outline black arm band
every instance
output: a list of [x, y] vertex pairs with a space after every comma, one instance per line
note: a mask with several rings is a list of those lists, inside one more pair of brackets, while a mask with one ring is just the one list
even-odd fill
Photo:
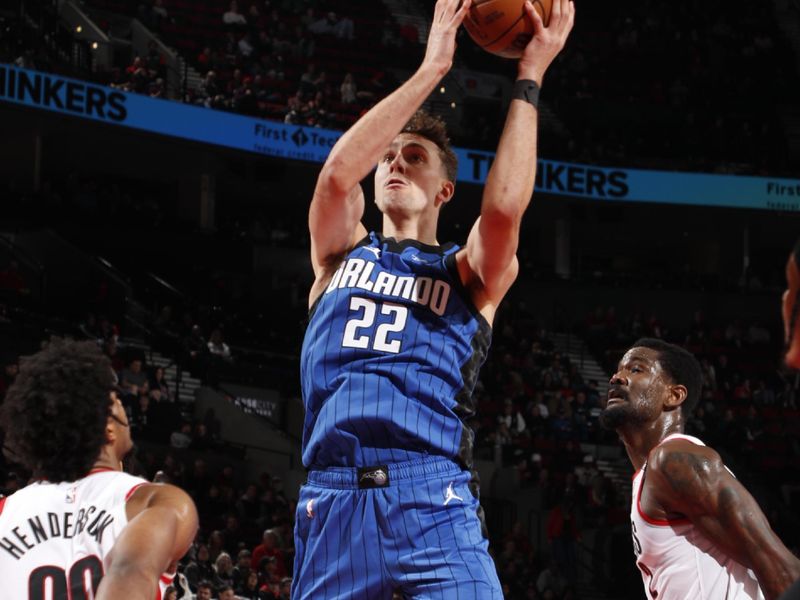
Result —
[[512, 95], [512, 99], [518, 99], [523, 100], [533, 105], [538, 110], [540, 87], [534, 80], [526, 79], [522, 79], [515, 82]]

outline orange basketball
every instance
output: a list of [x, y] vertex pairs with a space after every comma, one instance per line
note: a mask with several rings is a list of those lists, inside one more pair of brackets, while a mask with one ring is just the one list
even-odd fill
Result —
[[[519, 58], [533, 35], [533, 24], [524, 11], [524, 0], [474, 0], [464, 21], [464, 25], [471, 38], [486, 51], [507, 58]], [[534, 0], [534, 6], [546, 26], [549, 22], [552, 0]]]

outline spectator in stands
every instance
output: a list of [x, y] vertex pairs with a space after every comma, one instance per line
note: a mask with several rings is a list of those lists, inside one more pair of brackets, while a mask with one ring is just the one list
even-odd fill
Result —
[[340, 87], [340, 99], [343, 104], [354, 104], [357, 100], [357, 87], [352, 73], [348, 72], [345, 75], [342, 83]]
[[131, 431], [136, 435], [137, 439], [152, 440], [152, 431], [151, 426], [154, 420], [151, 408], [149, 395], [146, 393], [140, 393], [135, 399], [130, 406], [130, 423]]
[[520, 412], [515, 406], [512, 398], [505, 398], [504, 403], [503, 414], [497, 417], [498, 424], [503, 424], [513, 439], [525, 432], [526, 428], [525, 420]]
[[212, 581], [215, 588], [220, 589], [224, 586], [232, 586], [234, 579], [234, 566], [230, 555], [226, 552], [221, 552], [218, 556], [214, 564], [214, 577]]
[[239, 588], [243, 587], [249, 575], [253, 571], [250, 566], [251, 560], [251, 552], [247, 548], [243, 548], [237, 552], [237, 561], [233, 569], [233, 587], [238, 590]]
[[193, 600], [213, 600], [214, 586], [208, 581], [204, 581], [198, 584], [197, 593]]
[[228, 362], [232, 362], [232, 356], [229, 346], [224, 341], [221, 329], [217, 328], [212, 331], [208, 344], [207, 343], [208, 350], [212, 357]]
[[242, 585], [236, 588], [236, 595], [243, 600], [262, 600], [263, 596], [260, 592], [260, 588], [258, 574], [255, 570], [248, 569], [247, 577], [246, 578]]
[[290, 594], [292, 579], [288, 577], [283, 577], [280, 582], [280, 586], [279, 590], [280, 592], [278, 600], [290, 600]]
[[568, 586], [568, 581], [562, 573], [556, 560], [551, 558], [546, 568], [542, 570], [537, 579], [537, 588], [539, 592], [543, 597], [547, 597], [546, 593], [549, 589], [553, 594], [552, 598], [562, 598]]
[[209, 581], [213, 579], [214, 575], [214, 568], [210, 557], [208, 548], [206, 544], [198, 544], [194, 560], [190, 561], [184, 569], [185, 574], [190, 587], [193, 591], [197, 590], [200, 583], [204, 581]]
[[208, 355], [209, 351], [207, 343], [203, 336], [202, 330], [199, 325], [192, 326], [190, 335], [184, 341], [184, 346], [189, 363], [189, 369], [196, 368], [202, 371], [207, 364]]
[[172, 397], [164, 368], [159, 366], [151, 371], [151, 375], [148, 381], [151, 393], [157, 390], [160, 392], [161, 399], [170, 402], [175, 401]]
[[178, 593], [177, 589], [173, 586], [168, 586], [165, 590], [163, 597], [163, 600], [178, 600]]
[[279, 537], [274, 529], [268, 529], [263, 532], [262, 543], [254, 548], [251, 559], [251, 568], [260, 569], [260, 565], [263, 558], [271, 558], [275, 560], [275, 569], [278, 577], [286, 577], [286, 569], [284, 555], [283, 551], [279, 548]]
[[191, 423], [185, 421], [181, 423], [179, 430], [171, 433], [170, 438], [170, 446], [177, 449], [186, 449], [192, 444], [192, 427]]
[[549, 513], [547, 521], [547, 536], [553, 558], [558, 563], [560, 572], [565, 574], [567, 578], [574, 579], [577, 575], [576, 569], [577, 565], [577, 544], [581, 538], [578, 527], [575, 500], [571, 494], [566, 494], [562, 501]]
[[243, 27], [247, 25], [247, 21], [244, 15], [239, 10], [237, 0], [232, 0], [227, 11], [223, 13], [222, 20], [226, 26]]
[[[221, 530], [214, 529], [209, 535], [207, 546], [210, 560], [214, 563], [220, 554], [225, 551], [225, 540]], [[225, 505], [220, 498], [219, 487], [213, 484], [209, 489], [209, 495], [221, 500], [213, 506], [219, 510], [222, 510]], [[211, 513], [218, 517], [219, 513]], [[202, 522], [206, 523], [207, 522], [204, 518]]]
[[142, 359], [138, 357], [134, 357], [129, 363], [127, 367], [122, 370], [119, 375], [119, 384], [123, 391], [126, 395], [136, 397], [142, 393], [146, 394], [149, 388], [149, 384], [147, 375], [142, 368]]

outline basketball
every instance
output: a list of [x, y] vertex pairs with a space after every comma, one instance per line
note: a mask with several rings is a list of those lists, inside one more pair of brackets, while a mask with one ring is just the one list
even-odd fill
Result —
[[[464, 21], [464, 25], [471, 38], [486, 51], [507, 58], [519, 58], [533, 35], [533, 24], [525, 13], [524, 6], [525, 0], [474, 0]], [[534, 0], [534, 6], [546, 26], [549, 22], [552, 0]]]

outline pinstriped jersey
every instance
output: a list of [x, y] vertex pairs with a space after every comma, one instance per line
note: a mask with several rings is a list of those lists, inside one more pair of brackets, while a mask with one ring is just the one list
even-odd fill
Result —
[[[35, 482], [0, 501], [0, 571], [2, 575], [3, 597], [25, 600], [88, 600], [94, 596], [105, 569], [104, 561], [128, 521], [125, 509], [126, 502], [137, 488], [150, 482], [123, 472], [109, 470], [99, 470], [74, 482], [51, 483], [46, 481]], [[156, 600], [160, 599], [175, 575], [164, 575], [160, 579]]]
[[[718, 599], [741, 600], [746, 599], [763, 600], [764, 596], [754, 572], [727, 555], [692, 524], [688, 518], [670, 519], [656, 519], [646, 514], [641, 506], [641, 495], [646, 475], [646, 464], [634, 475], [632, 495], [631, 520], [634, 549], [638, 567], [642, 574], [646, 595], [649, 600], [683, 600], [689, 598], [700, 600], [713, 600]], [[696, 437], [681, 434], [672, 434], [661, 440], [683, 439], [698, 445], [706, 445]]]
[[303, 438], [303, 464], [309, 468], [369, 466], [413, 460], [429, 455], [444, 456], [470, 468], [474, 433], [462, 422], [474, 413], [473, 389], [490, 344], [491, 328], [475, 307], [458, 274], [455, 259], [458, 245], [429, 246], [413, 240], [396, 241], [371, 232], [348, 254], [312, 308], [301, 353], [301, 381], [305, 411]]

